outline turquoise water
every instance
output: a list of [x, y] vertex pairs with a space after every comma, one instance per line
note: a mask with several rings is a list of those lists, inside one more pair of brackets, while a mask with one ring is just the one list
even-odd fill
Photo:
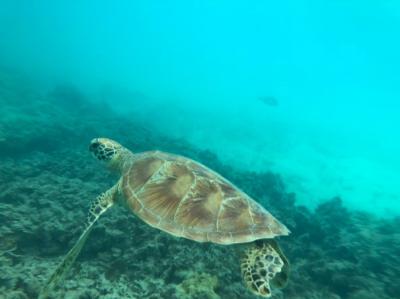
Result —
[[[279, 3], [228, 1], [167, 1], [102, 3], [98, 1], [36, 1], [32, 3], [21, 1], [3, 1], [0, 12], [2, 64], [22, 69], [46, 86], [65, 81], [75, 84], [98, 100], [109, 101], [118, 110], [144, 122], [170, 136], [183, 137], [199, 147], [212, 150], [225, 162], [237, 167], [256, 170], [271, 169], [282, 174], [301, 202], [310, 206], [334, 196], [342, 196], [347, 206], [375, 213], [380, 216], [398, 215], [400, 211], [400, 192], [398, 186], [400, 161], [398, 156], [400, 135], [398, 116], [400, 112], [399, 61], [400, 44], [396, 36], [400, 29], [400, 6], [393, 1], [366, 3], [362, 1], [286, 1]], [[277, 98], [278, 106], [269, 106], [259, 99], [268, 96]]]
[[[90, 201], [115, 183], [115, 179], [97, 165], [87, 152], [88, 142], [95, 137], [104, 136], [118, 140], [135, 152], [153, 149], [169, 151], [196, 159], [219, 172], [255, 198], [291, 229], [292, 236], [283, 240], [283, 247], [294, 268], [292, 282], [275, 298], [330, 298], [334, 299], [400, 298], [399, 279], [400, 153], [400, 4], [395, 1], [123, 1], [4, 1], [0, 2], [0, 182], [3, 187], [0, 193], [1, 236], [0, 259], [7, 268], [0, 280], [0, 298], [35, 298], [49, 274], [44, 269], [53, 269], [77, 238]], [[126, 213], [118, 209], [99, 225], [82, 256], [83, 278], [65, 285], [56, 298], [148, 298], [255, 298], [242, 287], [236, 259], [229, 257], [226, 262], [234, 268], [224, 266], [227, 249], [177, 240], [161, 232], [156, 233], [138, 220], [128, 220]], [[192, 265], [196, 272], [182, 271]], [[188, 289], [187, 285], [199, 286], [199, 290]], [[155, 252], [154, 260], [144, 252]], [[99, 280], [95, 273], [106, 273]]]

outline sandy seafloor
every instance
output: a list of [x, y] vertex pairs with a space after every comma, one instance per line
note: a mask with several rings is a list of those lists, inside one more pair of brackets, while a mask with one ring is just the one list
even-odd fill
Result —
[[[284, 290], [275, 290], [275, 298], [373, 299], [400, 298], [400, 218], [383, 220], [369, 214], [349, 211], [343, 207], [340, 198], [332, 198], [312, 211], [296, 204], [296, 194], [285, 192], [285, 183], [276, 172], [255, 173], [236, 170], [228, 165], [223, 165], [212, 152], [198, 150], [183, 140], [172, 139], [158, 135], [139, 123], [117, 115], [104, 105], [90, 103], [73, 87], [64, 86], [56, 88], [51, 92], [36, 90], [30, 80], [15, 72], [0, 71], [0, 82], [0, 298], [36, 298], [38, 291], [64, 255], [77, 239], [83, 226], [89, 204], [97, 195], [114, 184], [117, 179], [92, 158], [87, 149], [89, 141], [94, 137], [105, 136], [115, 139], [134, 151], [158, 149], [185, 155], [203, 163], [219, 172], [260, 202], [290, 228], [293, 234], [279, 240], [291, 263], [292, 272], [289, 284]], [[123, 207], [114, 207], [100, 219], [65, 283], [53, 293], [53, 298], [255, 298], [242, 284], [237, 253], [234, 247], [203, 244], [173, 237], [148, 226]]]

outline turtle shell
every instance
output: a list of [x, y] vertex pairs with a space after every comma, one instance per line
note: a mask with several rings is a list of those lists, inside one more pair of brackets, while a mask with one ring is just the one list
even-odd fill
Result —
[[157, 151], [135, 154], [133, 159], [127, 163], [122, 178], [122, 192], [125, 203], [140, 218], [150, 225], [173, 235], [190, 239], [201, 242], [210, 242], [222, 244], [229, 244], [250, 242], [258, 239], [271, 238], [289, 233], [288, 229], [260, 205], [243, 192], [221, 176], [203, 165], [197, 162], [187, 158]]

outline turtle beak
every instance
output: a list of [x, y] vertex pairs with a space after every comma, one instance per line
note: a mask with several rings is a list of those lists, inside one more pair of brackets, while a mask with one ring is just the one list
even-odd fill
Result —
[[121, 149], [122, 147], [121, 145], [109, 139], [105, 138], [96, 138], [91, 141], [91, 142], [89, 146], [89, 150], [98, 160], [103, 161], [109, 161], [113, 159]]
[[92, 139], [89, 146], [89, 150], [92, 151], [100, 145], [99, 138], [95, 138], [93, 139]]
[[98, 138], [96, 138], [92, 140], [89, 146], [89, 150], [92, 154], [93, 156], [99, 160], [104, 160], [104, 158], [102, 154], [101, 154], [103, 150], [103, 147], [101, 142], [99, 142]]
[[115, 149], [112, 147], [102, 139], [100, 138], [96, 138], [91, 141], [91, 142], [89, 146], [89, 150], [93, 155], [96, 158], [101, 161], [106, 161], [111, 160], [115, 153]]

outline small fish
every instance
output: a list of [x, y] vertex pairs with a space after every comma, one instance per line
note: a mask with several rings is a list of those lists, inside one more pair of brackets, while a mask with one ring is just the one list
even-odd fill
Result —
[[259, 100], [263, 103], [269, 106], [274, 107], [278, 106], [279, 104], [278, 99], [273, 96], [261, 96], [263, 97], [258, 97], [258, 101]]

